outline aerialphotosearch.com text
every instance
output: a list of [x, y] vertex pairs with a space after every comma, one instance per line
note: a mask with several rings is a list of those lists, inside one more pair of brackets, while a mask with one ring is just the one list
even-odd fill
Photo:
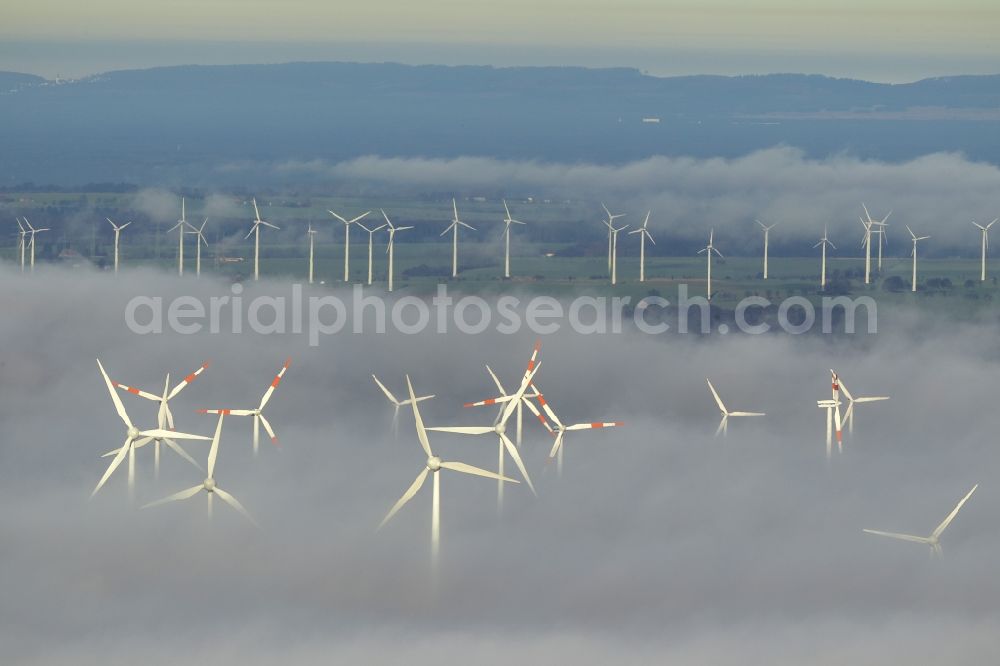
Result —
[[877, 331], [877, 305], [872, 297], [823, 296], [819, 307], [803, 296], [791, 296], [776, 303], [757, 295], [741, 299], [722, 323], [714, 322], [709, 301], [703, 296], [689, 296], [687, 284], [678, 285], [676, 300], [650, 294], [633, 304], [630, 296], [579, 296], [562, 300], [542, 295], [523, 297], [502, 294], [493, 301], [474, 295], [450, 296], [447, 285], [438, 285], [436, 294], [428, 300], [411, 295], [366, 294], [362, 285], [355, 285], [347, 299], [342, 292], [304, 295], [302, 284], [291, 285], [289, 294], [244, 294], [244, 286], [233, 283], [228, 294], [203, 297], [188, 295], [165, 298], [161, 296], [134, 296], [126, 305], [124, 317], [128, 330], [139, 335], [159, 335], [167, 331], [184, 335], [252, 332], [259, 335], [307, 335], [309, 346], [318, 346], [323, 337], [341, 334], [385, 334], [388, 330], [410, 335], [431, 331], [442, 334], [456, 331], [474, 336], [492, 330], [502, 334], [517, 334], [525, 328], [538, 335], [554, 334], [566, 327], [582, 335], [623, 333], [625, 326], [645, 334], [686, 333], [731, 333], [733, 325], [741, 333], [753, 335], [779, 331], [794, 335], [812, 332], [853, 334], [860, 310], [869, 334]]

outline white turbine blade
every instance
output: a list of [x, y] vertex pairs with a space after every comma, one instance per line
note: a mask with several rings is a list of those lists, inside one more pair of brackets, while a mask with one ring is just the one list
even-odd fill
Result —
[[496, 432], [493, 427], [485, 426], [444, 426], [440, 427], [427, 427], [426, 430], [432, 431], [454, 433], [459, 434], [478, 435]]
[[510, 220], [511, 217], [508, 206], [505, 200], [506, 199], [502, 199], [505, 210], [507, 220]]
[[489, 406], [505, 403], [514, 400], [514, 396], [510, 395], [505, 395], [498, 397], [472, 402], [463, 403], [463, 407], [468, 408], [468, 407]]
[[378, 529], [382, 528], [399, 510], [403, 506], [415, 495], [422, 486], [429, 472], [429, 468], [425, 467], [417, 476], [415, 480], [388, 512], [379, 525]]
[[215, 433], [213, 437], [208, 457], [207, 466], [207, 476], [210, 478], [214, 478], [214, 469], [218, 453], [219, 442], [225, 414], [220, 414], [219, 417]]
[[983, 231], [987, 230], [986, 229], [984, 226], [977, 223], [973, 221], [972, 224], [976, 227]]
[[462, 221], [457, 221], [457, 223], [471, 230], [476, 230], [476, 228]]
[[927, 544], [931, 542], [931, 540], [925, 537], [921, 537], [912, 535], [888, 532], [868, 529], [861, 530], [866, 533], [881, 536], [918, 543]]
[[839, 390], [843, 392], [848, 401], [852, 402], [855, 400], [850, 392], [844, 383], [838, 375], [834, 374], [835, 383], [837, 383]]
[[415, 228], [414, 226], [400, 226], [395, 228], [395, 231], [409, 230]]
[[276, 230], [280, 230], [280, 227], [277, 226], [271, 223], [261, 220], [260, 223], [261, 224]]
[[518, 402], [521, 401], [527, 388], [531, 383], [534, 376], [542, 366], [540, 361], [525, 376], [522, 381], [521, 385], [512, 400], [508, 402], [503, 412], [500, 423], [506, 423], [516, 407]]
[[837, 249], [837, 247], [832, 241], [826, 240], [826, 241], [833, 249]]
[[205, 436], [182, 433], [170, 430], [156, 428], [158, 429], [144, 430], [139, 433], [142, 437], [146, 437], [158, 439], [163, 439], [169, 437], [176, 439], [192, 440], [209, 441], [211, 438]]
[[278, 439], [271, 425], [267, 419], [262, 413], [259, 416], [260, 423], [264, 426], [264, 428], [271, 440], [272, 445], [280, 448], [278, 443]]
[[129, 393], [152, 401], [161, 402], [162, 400], [162, 396], [155, 395], [137, 388], [125, 385], [118, 382], [114, 382], [114, 385], [118, 388], [123, 390]]
[[260, 527], [256, 520], [251, 515], [242, 505], [238, 500], [230, 494], [217, 486], [216, 486], [213, 493], [218, 496], [226, 503], [239, 512], [256, 527]]
[[133, 441], [131, 446], [135, 449], [141, 448], [155, 439], [152, 437], [144, 437]]
[[905, 227], [908, 231], [913, 239], [916, 240], [917, 238], [913, 231], [907, 226], [909, 225], [904, 225]]
[[182, 222], [184, 221], [180, 221], [172, 227], [167, 230], [167, 233], [171, 232], [177, 229], [186, 223]]
[[867, 396], [854, 399], [854, 402], [860, 403], [864, 403], [880, 401], [888, 400], [891, 398], [888, 396]]
[[513, 483], [519, 483], [519, 481], [476, 467], [460, 462], [440, 462], [442, 468], [458, 472], [485, 477], [496, 480]]
[[730, 413], [729, 412], [729, 416], [763, 416], [767, 414], [763, 413], [735, 411]]
[[366, 212], [352, 219], [347, 222], [348, 224], [355, 223], [369, 215], [371, 211], [366, 211]]
[[406, 375], [407, 386], [413, 412], [419, 441], [425, 453], [429, 458], [433, 456], [422, 418], [420, 414], [412, 384], [408, 375]]
[[289, 356], [286, 360], [283, 366], [279, 371], [268, 388], [263, 395], [260, 403], [258, 409], [262, 410], [270, 399], [274, 391], [280, 383], [283, 376], [289, 367], [291, 360]]
[[125, 409], [106, 372], [98, 358], [97, 363], [112, 399], [113, 403], [118, 414], [128, 428], [134, 427]]
[[718, 250], [713, 246], [712, 249], [720, 258], [724, 258], [724, 255]]
[[108, 467], [91, 494], [91, 498], [96, 494], [115, 470], [122, 462], [131, 447], [131, 439], [127, 437], [122, 447], [118, 450], [117, 454]]
[[549, 459], [554, 459], [558, 452], [562, 445], [564, 437], [564, 430], [559, 430], [557, 434], [549, 455]]
[[494, 372], [487, 363], [486, 368], [501, 395], [506, 396], [507, 392], [504, 388], [502, 384]]
[[171, 390], [166, 400], [170, 400], [177, 396], [186, 386], [192, 382], [209, 367], [209, 362], [206, 361], [195, 371], [187, 376]]
[[254, 232], [258, 227], [258, 223], [255, 223], [251, 228], [249, 232], [245, 235], [244, 240], [248, 239]]
[[643, 232], [646, 237], [649, 241], [655, 245], [655, 241], [648, 230], [644, 229], [643, 228]]
[[958, 503], [952, 511], [932, 533], [931, 538], [935, 539], [939, 537], [952, 521], [962, 507], [975, 491], [979, 487], [976, 483], [964, 498], [960, 501]]
[[[551, 408], [541, 392], [537, 392], [537, 398], [546, 416], [555, 424], [557, 429], [563, 429], [563, 425], [557, 416]], [[543, 423], [548, 429], [548, 426], [543, 419]]]
[[454, 217], [455, 221], [458, 221], [457, 205], [456, 200], [453, 196], [453, 207]]
[[728, 418], [728, 414], [723, 414], [715, 432], [716, 437], [725, 430]]
[[344, 223], [345, 225], [350, 223], [345, 219], [345, 218], [336, 213], [331, 210], [328, 210], [328, 212], [340, 221]]
[[220, 414], [236, 416], [251, 416], [255, 414], [255, 410], [237, 409], [198, 409], [196, 413], [218, 415]]
[[202, 471], [203, 467], [197, 462], [178, 444], [174, 441], [166, 437], [163, 441], [165, 445], [172, 449], [180, 456]]
[[255, 218], [258, 222], [259, 221], [261, 220], [258, 206], [254, 197], [252, 200], [253, 205], [255, 212]]
[[390, 229], [394, 229], [394, 228], [384, 209], [380, 209], [381, 212], [387, 224]]
[[376, 376], [372, 374], [373, 379], [385, 395], [390, 402], [395, 405], [401, 404], [395, 397]]
[[986, 230], [987, 230], [991, 227], [998, 221], [1000, 221], [1000, 218], [997, 218], [995, 219], [986, 225]]
[[592, 422], [590, 423], [581, 423], [572, 425], [565, 427], [565, 431], [573, 431], [589, 429], [595, 429], [613, 427], [624, 426], [624, 422]]
[[866, 217], [870, 223], [873, 221], [867, 208], [865, 204], [863, 202], [862, 204]]
[[144, 505], [140, 508], [144, 509], [167, 503], [191, 498], [205, 487], [202, 485], [199, 485], [186, 489], [169, 496]]
[[456, 226], [457, 222], [453, 222], [438, 236], [443, 236], [449, 232]]
[[500, 433], [500, 437], [507, 452], [513, 460], [533, 494], [537, 497], [537, 493], [530, 478], [518, 451], [517, 447], [513, 443], [504, 433]]
[[720, 410], [724, 414], [728, 414], [727, 410], [720, 397], [710, 380], [707, 377], [706, 380], [713, 396]]

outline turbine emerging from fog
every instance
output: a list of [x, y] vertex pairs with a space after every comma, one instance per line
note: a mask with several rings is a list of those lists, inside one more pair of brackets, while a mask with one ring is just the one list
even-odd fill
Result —
[[[400, 401], [394, 395], [373, 373], [372, 376], [373, 379], [389, 401], [394, 407], [392, 422], [392, 431], [395, 437], [398, 433], [398, 419], [400, 407], [411, 404], [409, 398]], [[435, 394], [430, 395], [417, 397], [415, 401], [419, 402], [435, 398]]]
[[610, 276], [612, 269], [612, 255], [613, 249], [612, 247], [613, 241], [612, 237], [613, 233], [611, 230], [614, 224], [614, 220], [623, 216], [626, 214], [612, 214], [603, 202], [601, 205], [607, 216], [607, 220], [602, 221], [609, 228], [608, 235], [608, 271]]
[[360, 222], [357, 224], [369, 234], [368, 247], [368, 262], [367, 285], [371, 285], [373, 281], [373, 237], [374, 233], [386, 227], [385, 224], [370, 229]]
[[748, 412], [738, 411], [729, 411], [724, 404], [710, 380], [706, 378], [708, 385], [722, 416], [716, 432], [716, 437], [720, 432], [725, 436], [728, 432], [728, 421], [729, 417], [764, 416], [765, 413]]
[[211, 521], [213, 513], [213, 497], [217, 495], [223, 501], [241, 514], [255, 526], [260, 527], [255, 520], [236, 498], [218, 486], [214, 478], [214, 474], [223, 423], [224, 414], [220, 414], [208, 457], [207, 466], [207, 476], [202, 483], [159, 500], [143, 505], [143, 509], [179, 500], [189, 499], [203, 490], [206, 492], [207, 516]]
[[764, 236], [763, 261], [763, 279], [768, 280], [768, 267], [769, 245], [769, 231], [776, 226], [776, 223], [770, 225], [766, 225], [759, 220], [755, 220], [760, 227], [762, 228]]
[[254, 261], [254, 281], [259, 280], [259, 268], [260, 226], [266, 226], [276, 230], [280, 228], [272, 224], [261, 219], [255, 197], [252, 201], [255, 213], [255, 219], [252, 228], [245, 237], [245, 239], [253, 235], [255, 236]]
[[457, 211], [457, 204], [455, 198], [453, 198], [453, 205], [454, 217], [450, 224], [439, 236], [443, 236], [452, 230], [453, 234], [452, 270], [452, 278], [457, 277], [458, 271], [458, 230], [459, 226], [463, 226], [475, 232], [475, 228], [460, 220]]
[[[506, 434], [507, 423], [516, 408], [523, 398], [534, 376], [542, 363], [538, 363], [533, 369], [526, 373], [517, 392], [507, 401], [501, 414], [493, 426], [454, 426], [428, 427], [427, 430], [469, 435], [476, 435], [495, 434], [498, 439], [498, 478], [504, 478], [504, 471], [505, 451], [511, 457], [533, 494], [537, 494], [517, 449]], [[504, 484], [503, 480], [498, 480], [497, 497], [497, 506], [498, 512], [502, 509]]]
[[843, 417], [847, 422], [849, 432], [853, 433], [853, 422], [855, 405], [859, 404], [889, 400], [889, 396], [865, 396], [853, 397], [846, 385], [839, 376], [831, 369], [834, 379], [848, 401], [848, 405]]
[[312, 228], [310, 221], [307, 231], [307, 235], [309, 240], [308, 280], [309, 285], [314, 283], [314, 237], [317, 231]]
[[345, 225], [345, 243], [344, 266], [344, 275], [343, 280], [345, 283], [349, 282], [349, 253], [350, 247], [349, 234], [351, 224], [357, 223], [362, 219], [369, 215], [371, 211], [367, 211], [349, 220], [330, 210], [327, 211]]
[[991, 226], [997, 222], [1000, 218], [997, 218], [984, 226], [972, 221], [972, 224], [980, 230], [981, 234], [981, 282], [986, 282], [986, 274], [987, 252], [989, 245], [989, 239], [988, 232]]
[[277, 445], [278, 440], [271, 425], [262, 412], [290, 365], [292, 359], [288, 358], [263, 395], [257, 408], [253, 409], [198, 409], [199, 413], [232, 415], [237, 416], [253, 416], [253, 453], [255, 457], [258, 453], [260, 425], [264, 427], [271, 439], [272, 444]]
[[34, 228], [30, 223], [26, 217], [22, 218], [24, 223], [28, 228], [28, 232], [30, 235], [29, 243], [30, 267], [30, 272], [33, 274], [35, 262], [35, 244], [36, 246], [35, 238], [36, 234], [51, 230], [48, 228]]
[[27, 243], [27, 236], [29, 232], [19, 218], [16, 219], [19, 229], [19, 235], [18, 248], [20, 256], [20, 269], [22, 273], [25, 271], [25, 267]]
[[655, 245], [655, 242], [648, 231], [648, 222], [652, 211], [648, 211], [645, 217], [643, 224], [638, 229], [628, 232], [630, 235], [640, 233], [640, 282], [645, 282], [645, 242], [647, 238], [651, 242]]
[[111, 221], [110, 216], [105, 218], [115, 231], [115, 275], [118, 275], [118, 241], [123, 229], [133, 223], [127, 222], [120, 226]]
[[866, 231], [862, 240], [862, 246], [866, 249], [865, 264], [865, 284], [870, 284], [871, 264], [871, 248], [872, 234], [879, 234], [878, 260], [878, 268], [881, 272], [882, 264], [882, 251], [884, 230], [887, 225], [886, 221], [892, 213], [890, 210], [880, 221], [873, 220], [865, 204], [861, 203], [866, 217], [860, 219]]
[[379, 525], [379, 530], [421, 489], [429, 473], [433, 475], [433, 485], [431, 527], [431, 556], [433, 567], [437, 566], [440, 544], [440, 481], [439, 474], [442, 469], [493, 479], [503, 482], [519, 483], [515, 480], [503, 477], [492, 472], [463, 463], [443, 461], [433, 453], [417, 403], [416, 397], [408, 374], [406, 378], [410, 404], [413, 412], [418, 439], [427, 458], [424, 469], [418, 474], [415, 480], [388, 512]]
[[384, 210], [380, 209], [388, 228], [389, 237], [386, 252], [388, 256], [388, 291], [392, 293], [394, 286], [393, 278], [394, 264], [394, 246], [395, 234], [399, 231], [413, 229], [413, 226], [394, 226], [391, 222]]
[[609, 224], [608, 226], [609, 232], [612, 236], [612, 249], [611, 272], [611, 284], [615, 285], [617, 281], [617, 241], [618, 233], [626, 228], [629, 225], [623, 225], [622, 227], [616, 228]]
[[906, 227], [911, 236], [913, 245], [911, 253], [912, 257], [912, 281], [911, 292], [917, 292], [917, 243], [922, 240], [929, 239], [931, 236], [916, 236], [912, 230], [907, 225]]
[[205, 218], [201, 226], [197, 228], [192, 226], [192, 231], [187, 232], [188, 234], [196, 236], [196, 277], [200, 277], [201, 255], [201, 248], [203, 244], [207, 247], [208, 243], [203, 233], [209, 218]]
[[979, 486], [975, 484], [965, 497], [961, 499], [952, 511], [934, 530], [929, 537], [925, 537], [867, 529], [862, 530], [866, 533], [876, 535], [928, 545], [931, 550], [931, 554], [940, 557], [942, 553], [940, 542], [941, 535], [953, 520], [963, 506]]
[[182, 196], [182, 212], [181, 217], [174, 226], [167, 230], [168, 233], [177, 230], [179, 234], [178, 257], [178, 275], [182, 277], [184, 270], [184, 237], [187, 230], [195, 228], [186, 221], [186, 215], [185, 198]]
[[503, 200], [506, 215], [504, 222], [505, 226], [502, 235], [505, 239], [505, 251], [504, 274], [504, 278], [510, 278], [510, 233], [512, 224], [526, 225], [525, 223], [512, 218], [505, 200]]
[[723, 259], [723, 256], [714, 245], [714, 229], [710, 230], [710, 235], [708, 243], [705, 248], [698, 251], [698, 254], [706, 253], [707, 263], [707, 275], [706, 292], [707, 300], [711, 301], [712, 295], [712, 288], [711, 284], [712, 276], [712, 254], [713, 252]]
[[828, 239], [827, 228], [824, 226], [824, 236], [812, 247], [822, 247], [821, 256], [822, 254], [821, 265], [821, 290], [825, 290], [826, 282], [826, 263], [827, 247], [828, 245], [836, 250], [836, 246]]

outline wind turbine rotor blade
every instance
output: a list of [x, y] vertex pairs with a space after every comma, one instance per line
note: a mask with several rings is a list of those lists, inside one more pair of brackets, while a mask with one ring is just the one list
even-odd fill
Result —
[[336, 213], [331, 210], [328, 210], [328, 212], [340, 221], [345, 224], [345, 225], [350, 223], [345, 219], [345, 218]]
[[510, 478], [461, 462], [441, 462], [440, 465], [442, 468], [471, 475], [475, 475], [491, 479], [498, 480], [510, 483], [518, 483], [520, 481]]
[[861, 530], [866, 533], [901, 540], [925, 544], [931, 543], [929, 538], [905, 534], [880, 531], [868, 529]]
[[216, 486], [214, 489], [214, 494], [240, 513], [257, 528], [261, 528], [257, 522], [236, 498], [224, 490]]
[[356, 223], [363, 219], [369, 215], [371, 211], [367, 211], [362, 214], [348, 221], [348, 224]]
[[725, 430], [728, 418], [728, 414], [723, 414], [715, 432], [716, 437]]
[[261, 220], [260, 223], [261, 224], [276, 230], [280, 230], [280, 227], [277, 226], [271, 223]]
[[122, 462], [131, 447], [132, 442], [130, 438], [126, 437], [124, 444], [118, 451], [116, 455], [95, 487], [91, 494], [91, 498], [96, 494], [115, 470]]
[[[558, 417], [551, 408], [542, 393], [538, 392], [537, 398], [545, 414], [555, 425], [558, 430], [565, 429]], [[549, 426], [543, 421], [543, 425]]]
[[414, 418], [419, 441], [425, 453], [429, 458], [433, 456], [422, 418], [418, 406], [412, 384], [408, 375], [406, 375], [407, 386]]
[[170, 400], [177, 396], [182, 390], [192, 382], [209, 367], [209, 362], [205, 362], [195, 371], [187, 376], [171, 390], [166, 400]]
[[493, 427], [483, 426], [443, 426], [441, 427], [427, 427], [426, 430], [431, 431], [473, 435], [479, 435], [496, 432]]
[[395, 397], [379, 379], [372, 373], [372, 378], [382, 391], [390, 402], [395, 405], [400, 404]]
[[169, 437], [176, 439], [205, 441], [209, 441], [211, 438], [205, 436], [183, 433], [170, 430], [157, 428], [155, 429], [140, 431], [140, 436], [158, 439], [163, 439]]
[[208, 457], [207, 468], [207, 476], [210, 478], [214, 478], [214, 469], [217, 458], [220, 438], [225, 414], [220, 414], [212, 441]]
[[267, 419], [262, 413], [259, 416], [260, 421], [271, 440], [272, 445], [280, 448], [277, 438], [273, 429], [271, 425]]
[[584, 423], [576, 424], [565, 427], [565, 431], [573, 431], [591, 429], [605, 428], [623, 426], [625, 422], [593, 422], [589, 423]]
[[258, 410], [262, 410], [270, 399], [273, 393], [280, 383], [285, 373], [290, 365], [291, 359], [287, 358], [283, 365], [262, 397]]
[[248, 239], [255, 231], [258, 227], [258, 223], [255, 223], [247, 234], [245, 235], [244, 240]]
[[763, 413], [749, 412], [738, 411], [729, 413], [729, 416], [738, 416], [742, 417], [757, 416], [763, 416], [767, 414]]
[[422, 486], [425, 481], [427, 476], [430, 471], [426, 466], [417, 476], [415, 480], [388, 512], [379, 525], [378, 529], [382, 528], [399, 510], [403, 506], [415, 495]]
[[175, 501], [183, 500], [191, 498], [205, 487], [202, 485], [197, 485], [156, 501], [143, 505], [140, 509], [144, 509], [164, 504]]
[[866, 403], [888, 400], [891, 398], [888, 396], [866, 396], [854, 399], [854, 402], [859, 403]]
[[129, 393], [143, 398], [149, 400], [158, 402], [162, 402], [162, 396], [155, 395], [137, 388], [125, 385], [118, 382], [113, 382], [116, 387]]
[[972, 487], [972, 488], [955, 507], [952, 511], [932, 533], [931, 538], [935, 539], [939, 537], [952, 521], [966, 502], [972, 495], [978, 487], [978, 483]]
[[196, 461], [176, 442], [168, 438], [163, 439], [164, 444], [170, 448], [176, 453], [200, 470], [205, 469]]
[[134, 427], [118, 395], [113, 386], [111, 381], [98, 358], [97, 363], [101, 373], [112, 399], [115, 408], [119, 416], [128, 428]]
[[537, 497], [537, 493], [522, 460], [517, 448], [505, 433], [500, 433], [500, 438], [507, 452], [513, 460], [533, 494]]
[[542, 365], [540, 361], [525, 376], [522, 380], [521, 386], [511, 401], [508, 402], [503, 412], [500, 422], [505, 424], [518, 404], [522, 399], [533, 378]]
[[549, 454], [549, 459], [555, 458], [559, 451], [562, 445], [564, 437], [564, 430], [559, 430], [557, 434], [554, 442]]
[[710, 380], [706, 378], [707, 383], [714, 398], [720, 410], [723, 414], [727, 414], [727, 410], [719, 395]]
[[507, 392], [504, 388], [497, 376], [487, 363], [486, 368], [488, 372], [495, 384], [500, 394], [506, 396]]

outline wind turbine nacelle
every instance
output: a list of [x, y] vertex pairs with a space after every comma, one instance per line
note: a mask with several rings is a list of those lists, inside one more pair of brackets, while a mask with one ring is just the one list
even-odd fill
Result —
[[203, 486], [206, 491], [210, 493], [214, 492], [216, 485], [214, 478], [206, 478], [203, 483]]
[[436, 456], [432, 456], [428, 458], [426, 465], [429, 470], [433, 472], [438, 472], [441, 468], [441, 459]]

